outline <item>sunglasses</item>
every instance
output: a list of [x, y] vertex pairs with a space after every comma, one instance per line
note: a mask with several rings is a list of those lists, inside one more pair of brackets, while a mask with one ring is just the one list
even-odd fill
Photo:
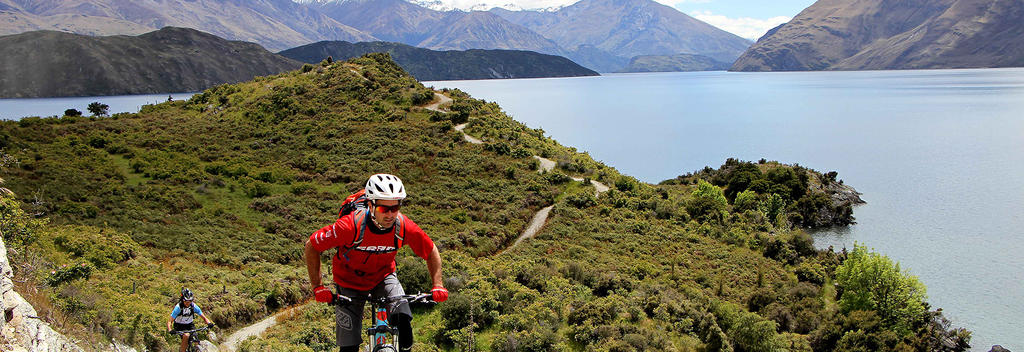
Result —
[[378, 205], [374, 204], [375, 207], [378, 212], [385, 213], [393, 213], [398, 212], [402, 205], [400, 204], [388, 206], [382, 205]]

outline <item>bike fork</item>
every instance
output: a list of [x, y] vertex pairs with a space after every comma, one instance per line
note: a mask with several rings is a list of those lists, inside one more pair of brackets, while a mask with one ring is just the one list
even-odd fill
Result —
[[[372, 326], [367, 329], [367, 335], [371, 337], [371, 342], [367, 349], [367, 352], [390, 351], [398, 351], [397, 345], [393, 345], [388, 343], [389, 334], [393, 336], [388, 320], [388, 315], [386, 307], [382, 306], [383, 307], [375, 307], [373, 317]], [[392, 341], [396, 343], [398, 341]]]

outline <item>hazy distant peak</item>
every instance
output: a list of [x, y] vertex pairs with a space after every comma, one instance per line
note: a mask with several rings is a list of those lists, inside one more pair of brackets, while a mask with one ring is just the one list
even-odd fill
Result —
[[526, 11], [549, 12], [554, 12], [566, 6], [563, 5], [538, 8], [527, 8], [515, 3], [509, 2], [502, 4], [494, 2], [481, 2], [469, 5], [462, 5], [453, 0], [406, 0], [417, 5], [437, 11], [453, 11], [457, 10], [462, 11], [488, 11], [498, 8], [511, 11]]

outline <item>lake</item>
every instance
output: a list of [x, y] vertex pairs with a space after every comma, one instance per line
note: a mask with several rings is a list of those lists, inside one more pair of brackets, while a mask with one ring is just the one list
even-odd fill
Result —
[[763, 158], [802, 165], [824, 172], [837, 170], [841, 179], [861, 192], [868, 204], [855, 208], [856, 226], [814, 234], [819, 247], [851, 248], [856, 241], [890, 257], [927, 284], [930, 303], [955, 322], [973, 331], [972, 350], [987, 351], [995, 343], [1017, 352], [1024, 350], [1024, 278], [1024, 69], [1005, 69], [760, 73], [699, 72], [685, 73], [613, 74], [599, 77], [425, 82], [436, 87], [460, 88], [475, 97], [497, 102], [513, 117], [531, 127], [540, 128], [564, 145], [574, 146], [626, 174], [654, 183], [708, 166], [717, 167], [730, 157], [753, 161]]
[[161, 94], [130, 95], [110, 96], [76, 97], [42, 98], [18, 99], [0, 99], [0, 120], [12, 120], [30, 116], [46, 117], [53, 116], [62, 116], [66, 109], [76, 109], [86, 115], [90, 115], [87, 106], [94, 101], [109, 105], [108, 113], [112, 115], [121, 112], [129, 112], [134, 113], [139, 111], [143, 105], [154, 104], [168, 101], [169, 96], [175, 100], [187, 99], [196, 93], [165, 93]]

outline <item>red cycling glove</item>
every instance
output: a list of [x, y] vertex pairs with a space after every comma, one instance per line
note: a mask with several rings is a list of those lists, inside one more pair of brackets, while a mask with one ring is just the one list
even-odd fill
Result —
[[314, 288], [314, 293], [316, 301], [323, 303], [330, 303], [333, 299], [334, 295], [332, 291], [323, 285], [320, 285]]
[[448, 299], [449, 293], [444, 287], [436, 286], [432, 289], [432, 299], [436, 302], [440, 303], [445, 301]]

